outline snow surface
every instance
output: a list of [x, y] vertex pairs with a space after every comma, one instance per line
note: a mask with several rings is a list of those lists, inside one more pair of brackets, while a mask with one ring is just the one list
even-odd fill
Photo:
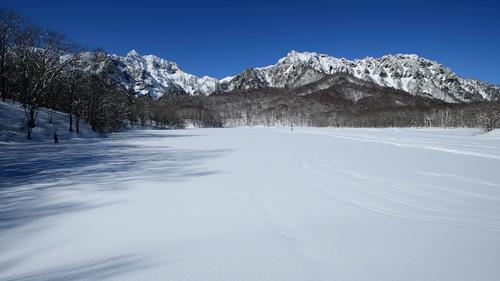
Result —
[[57, 145], [38, 142], [0, 144], [0, 280], [336, 280], [454, 280], [499, 281], [500, 270], [500, 131], [484, 134], [468, 129], [343, 129], [285, 128], [231, 128], [227, 129], [197, 129], [174, 131], [135, 130], [114, 134], [104, 139], [70, 140]]
[[[69, 116], [68, 114], [41, 107], [38, 113], [36, 126], [33, 130], [32, 135], [33, 141], [52, 142], [54, 133], [56, 131], [61, 141], [73, 138], [92, 138], [100, 136], [92, 130], [91, 127], [82, 120], [80, 122], [80, 134], [73, 133], [69, 132]], [[25, 111], [20, 103], [7, 101], [6, 102], [0, 101], [0, 142], [17, 142], [26, 140], [26, 124], [27, 124]], [[76, 122], [76, 118], [72, 121]]]

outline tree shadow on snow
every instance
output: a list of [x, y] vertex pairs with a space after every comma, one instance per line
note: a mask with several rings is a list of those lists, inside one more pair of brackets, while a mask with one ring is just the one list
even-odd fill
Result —
[[[58, 191], [71, 190], [76, 188], [94, 190], [121, 190], [126, 182], [128, 187], [146, 181], [166, 182], [187, 180], [191, 178], [211, 175], [220, 172], [209, 169], [203, 165], [205, 160], [222, 156], [230, 150], [181, 150], [159, 145], [149, 146], [141, 143], [141, 139], [164, 138], [167, 144], [169, 137], [194, 137], [194, 135], [171, 135], [142, 132], [118, 134], [109, 138], [85, 140], [67, 141], [58, 145], [43, 143], [23, 144], [10, 144], [1, 148], [2, 154], [0, 161], [0, 234], [4, 231], [27, 224], [37, 219], [99, 207], [102, 205], [73, 201], [55, 202], [49, 198]], [[137, 138], [137, 144], [133, 144]]]
[[153, 266], [153, 264], [147, 261], [144, 257], [140, 257], [136, 255], [123, 255], [113, 257], [95, 260], [83, 263], [73, 264], [46, 269], [8, 277], [3, 280], [20, 281], [55, 281], [78, 280], [101, 280], [107, 278], [118, 278], [122, 275], [138, 271]]

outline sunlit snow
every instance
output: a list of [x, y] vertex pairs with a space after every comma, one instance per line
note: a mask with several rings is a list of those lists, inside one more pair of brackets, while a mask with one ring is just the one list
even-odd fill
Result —
[[227, 129], [133, 130], [103, 138], [66, 140], [57, 145], [47, 142], [1, 144], [0, 168], [0, 280], [337, 280], [470, 280], [495, 281], [500, 275], [500, 136], [497, 131], [486, 134], [470, 129], [363, 129], [263, 128], [231, 128]]

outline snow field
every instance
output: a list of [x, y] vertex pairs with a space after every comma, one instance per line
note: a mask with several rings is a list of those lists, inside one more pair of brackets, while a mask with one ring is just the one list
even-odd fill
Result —
[[[2, 148], [0, 198], [4, 203], [0, 210], [0, 280], [424, 280], [498, 280], [500, 259], [500, 136], [497, 131], [482, 135], [475, 129], [367, 129], [295, 128], [292, 133], [289, 128], [231, 128], [227, 129], [195, 129], [172, 131], [132, 130], [103, 139], [69, 140], [58, 146], [43, 144], [12, 144]], [[19, 157], [22, 153], [32, 157]]]

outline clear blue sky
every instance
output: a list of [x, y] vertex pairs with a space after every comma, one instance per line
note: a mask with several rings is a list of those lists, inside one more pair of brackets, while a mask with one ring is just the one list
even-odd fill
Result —
[[251, 66], [262, 66], [271, 64], [291, 50], [320, 52], [339, 57], [360, 58], [367, 56], [377, 57], [388, 53], [413, 53], [435, 60], [448, 66], [462, 76], [476, 78], [500, 85], [500, 4], [495, 1], [424, 1], [284, 1], [225, 1], [221, 0], [203, 1], [176, 1], [144, 0], [137, 1], [73, 0], [0, 0], [0, 4], [22, 14], [37, 23], [67, 34], [73, 40], [91, 47], [101, 47], [110, 52], [123, 55], [133, 48], [142, 54], [153, 54], [177, 62], [183, 70], [198, 75], [208, 75], [220, 78], [229, 75], [234, 75]]

